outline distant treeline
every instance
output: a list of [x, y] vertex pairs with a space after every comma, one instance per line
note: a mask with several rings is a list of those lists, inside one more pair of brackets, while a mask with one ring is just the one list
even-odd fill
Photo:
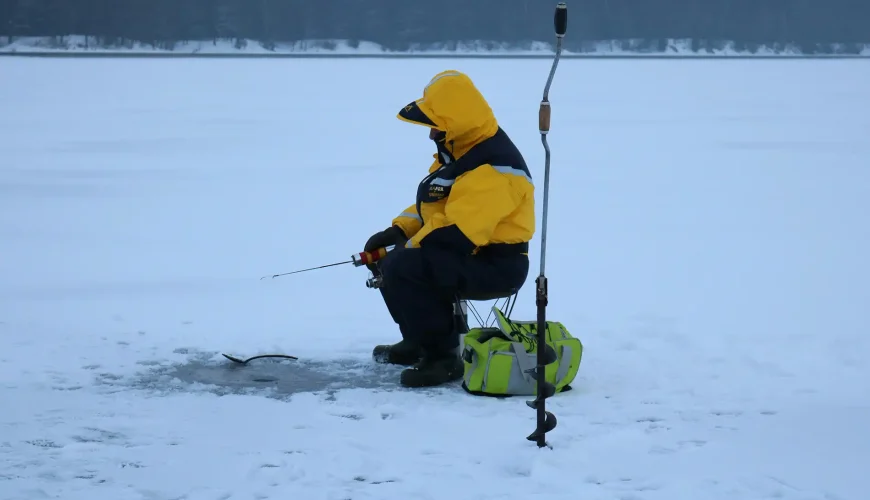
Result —
[[[0, 40], [10, 43], [20, 37], [58, 37], [83, 34], [94, 48], [125, 47], [136, 43], [172, 50], [179, 41], [256, 40], [269, 49], [277, 44], [321, 40], [349, 40], [352, 46], [359, 42], [373, 42], [390, 51], [451, 49], [471, 43], [486, 48], [526, 49], [538, 42], [553, 42], [552, 18], [556, 0], [96, 0], [0, 0]], [[858, 52], [870, 43], [870, 0], [568, 0], [569, 26], [564, 48], [579, 52], [594, 51], [601, 41], [614, 41], [616, 48], [657, 52], [665, 49], [670, 40], [687, 40], [695, 51], [728, 48], [753, 52], [762, 47], [779, 51], [789, 49], [809, 54]]]

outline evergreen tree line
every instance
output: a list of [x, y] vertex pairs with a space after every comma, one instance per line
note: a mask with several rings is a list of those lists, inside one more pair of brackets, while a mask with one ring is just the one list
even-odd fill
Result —
[[[140, 43], [171, 50], [183, 41], [253, 40], [270, 49], [277, 44], [322, 40], [349, 40], [353, 45], [361, 41], [374, 42], [391, 51], [457, 48], [458, 44], [484, 42], [482, 47], [529, 48], [535, 42], [552, 43], [555, 0], [327, 0], [0, 0], [0, 40], [11, 42], [20, 37], [57, 37], [85, 35], [93, 47], [120, 47]], [[674, 39], [689, 40], [694, 50], [724, 47], [728, 43], [737, 50], [792, 47], [805, 53], [855, 52], [870, 42], [870, 0], [568, 0], [569, 29], [565, 42], [566, 50], [591, 51], [599, 41], [614, 41], [618, 47], [644, 51], [661, 51]]]

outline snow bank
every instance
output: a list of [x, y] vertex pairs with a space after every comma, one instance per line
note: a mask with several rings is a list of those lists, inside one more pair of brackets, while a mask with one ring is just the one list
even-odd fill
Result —
[[[268, 44], [250, 39], [228, 40], [184, 41], [153, 44], [130, 41], [122, 45], [101, 45], [95, 37], [75, 35], [63, 37], [24, 37], [16, 39], [10, 43], [0, 40], [0, 53], [33, 53], [60, 52], [144, 54], [258, 55], [307, 55], [351, 57], [356, 56], [432, 56], [443, 55], [460, 56], [483, 55], [495, 57], [548, 56], [553, 53], [553, 45], [545, 42], [529, 42], [521, 49], [515, 48], [516, 44], [483, 41], [421, 46], [413, 46], [409, 51], [393, 51], [373, 42], [350, 40], [314, 40]], [[649, 41], [638, 39], [591, 42], [583, 45], [582, 50], [563, 50], [564, 56], [662, 56], [687, 57], [694, 56], [759, 57], [782, 56], [803, 57], [807, 55], [797, 47], [790, 45], [779, 47], [760, 46], [751, 50], [740, 50], [734, 42], [709, 43], [706, 48], [694, 48], [691, 40], [669, 40], [662, 48], [650, 49]], [[870, 44], [866, 45], [858, 54], [854, 54], [854, 46], [833, 43], [829, 55], [851, 55], [870, 56]]]

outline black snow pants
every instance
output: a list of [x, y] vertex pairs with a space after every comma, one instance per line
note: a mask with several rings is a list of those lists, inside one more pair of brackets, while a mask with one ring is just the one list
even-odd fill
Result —
[[454, 304], [458, 297], [469, 297], [498, 294], [508, 295], [522, 286], [529, 272], [528, 243], [516, 244], [496, 244], [482, 247], [476, 255], [463, 255], [440, 248], [398, 248], [383, 259], [379, 267], [383, 279], [380, 291], [393, 319], [399, 326], [403, 339], [421, 347], [427, 355], [439, 356], [455, 349], [459, 346], [459, 336], [454, 327]]

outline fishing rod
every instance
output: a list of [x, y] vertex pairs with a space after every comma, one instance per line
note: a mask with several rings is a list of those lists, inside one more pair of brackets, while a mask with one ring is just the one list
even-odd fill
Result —
[[[351, 264], [357, 267], [374, 263], [384, 258], [388, 252], [395, 248], [395, 244], [390, 246], [383, 247], [370, 252], [362, 252], [352, 255], [350, 260], [333, 263], [294, 271], [278, 274], [271, 275], [272, 279], [279, 277], [321, 269], [342, 265]], [[267, 275], [260, 278], [262, 280], [271, 276]]]
[[[380, 248], [370, 252], [362, 252], [352, 255], [350, 260], [333, 263], [289, 272], [270, 275], [274, 278], [347, 264], [352, 264], [357, 267], [372, 264], [384, 258], [389, 252], [395, 248], [395, 244], [389, 246]], [[222, 355], [227, 359], [238, 365], [246, 365], [251, 361], [258, 359], [269, 359], [274, 358], [294, 360], [299, 359], [295, 356], [274, 353], [262, 354], [247, 358], [240, 356], [224, 353]], [[370, 283], [377, 278], [370, 278], [367, 284], [370, 288], [374, 287]], [[271, 277], [269, 275], [260, 278], [261, 280]]]

